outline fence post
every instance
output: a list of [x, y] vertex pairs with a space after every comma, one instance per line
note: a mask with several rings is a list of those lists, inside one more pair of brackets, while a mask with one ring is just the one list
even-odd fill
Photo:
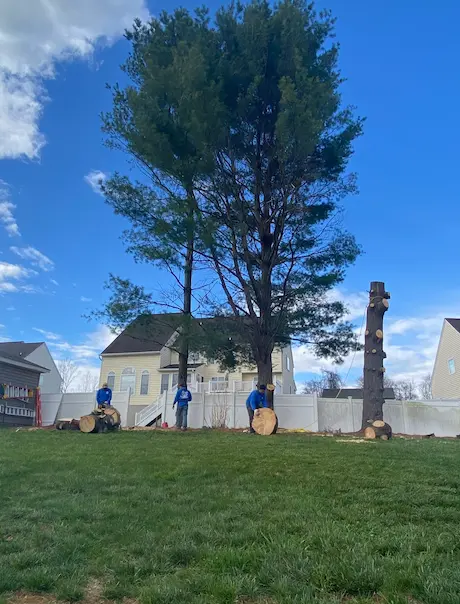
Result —
[[352, 396], [349, 396], [348, 398], [350, 406], [350, 414], [351, 418], [352, 432], [354, 432], [355, 431], [354, 426], [354, 417], [353, 404], [353, 400]]
[[202, 426], [204, 429], [205, 425], [205, 411], [206, 397], [206, 393], [204, 390], [203, 394], [202, 401], [203, 412], [202, 410]]
[[407, 426], [406, 407], [406, 401], [402, 400], [401, 402], [402, 408], [403, 430], [403, 434], [408, 434], [407, 430]]
[[313, 412], [314, 422], [312, 428], [313, 428], [312, 432], [317, 432], [319, 431], [318, 412], [318, 397], [316, 392], [314, 392], [312, 396], [313, 396]]
[[233, 394], [233, 427], [235, 430], [236, 426], [236, 391], [234, 391]]
[[163, 419], [162, 423], [164, 423], [166, 422], [167, 414], [167, 396], [168, 392], [166, 389], [164, 392], [164, 404]]

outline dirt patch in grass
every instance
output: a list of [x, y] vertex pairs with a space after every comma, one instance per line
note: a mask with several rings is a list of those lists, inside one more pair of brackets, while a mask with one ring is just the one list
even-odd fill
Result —
[[[41, 594], [22, 592], [18, 592], [6, 600], [7, 604], [57, 604], [60, 602], [51, 594]], [[104, 586], [101, 580], [97, 579], [92, 579], [85, 590], [84, 597], [80, 602], [83, 604], [108, 604], [112, 601], [103, 597]], [[122, 602], [125, 604], [137, 604], [137, 600], [124, 598]]]

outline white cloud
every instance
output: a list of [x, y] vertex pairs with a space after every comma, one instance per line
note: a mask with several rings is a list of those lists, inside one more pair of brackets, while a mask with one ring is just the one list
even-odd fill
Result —
[[101, 171], [95, 170], [91, 170], [86, 176], [85, 174], [84, 180], [90, 185], [94, 192], [98, 194], [102, 194], [101, 190], [101, 186], [107, 179], [107, 174]]
[[[388, 376], [396, 380], [411, 379], [418, 381], [428, 374], [432, 372], [443, 321], [445, 317], [460, 317], [460, 306], [445, 305], [442, 309], [421, 311], [419, 316], [412, 316], [404, 317], [391, 315], [395, 304], [390, 304], [390, 311], [385, 315], [384, 326], [384, 349], [388, 357], [384, 362]], [[343, 365], [337, 366], [329, 359], [317, 359], [309, 346], [300, 346], [293, 349], [295, 373], [298, 381], [303, 380], [299, 375], [307, 373], [320, 374], [322, 369], [338, 371], [344, 378], [350, 369], [348, 384], [352, 384], [361, 373], [363, 365], [363, 352], [357, 352], [352, 363], [353, 354], [349, 354], [344, 360]], [[338, 290], [333, 293], [333, 299], [339, 299], [345, 302], [350, 310], [350, 321], [354, 318], [358, 333], [367, 300], [367, 293], [352, 294], [344, 293]], [[458, 296], [448, 296], [455, 300]]]
[[29, 260], [33, 266], [37, 267], [44, 271], [48, 272], [54, 269], [55, 266], [53, 261], [45, 255], [38, 250], [30, 246], [24, 248], [20, 248], [13, 246], [9, 249], [21, 258], [25, 260]]
[[80, 298], [81, 303], [82, 302], [91, 302], [92, 300], [92, 298], [89, 298], [82, 296]]
[[77, 58], [90, 58], [97, 44], [110, 44], [122, 35], [125, 28], [130, 27], [135, 17], [146, 19], [148, 15], [145, 0], [80, 0], [76, 2], [72, 0], [1, 0], [0, 5], [0, 158], [16, 158], [24, 156], [30, 159], [38, 157], [45, 140], [39, 129], [39, 122], [46, 96], [43, 87], [43, 80], [54, 77], [56, 63]]
[[19, 265], [9, 263], [0, 261], [0, 282], [5, 281], [11, 279], [19, 280], [20, 279], [26, 278], [31, 275], [30, 271]]
[[6, 308], [6, 310], [12, 312], [10, 311], [14, 311], [17, 309], [13, 306], [10, 306]]
[[99, 355], [116, 337], [107, 326], [99, 325], [95, 330], [89, 333], [82, 339], [81, 343], [74, 344], [64, 340], [50, 342], [50, 346], [52, 346], [55, 353], [58, 358], [62, 358], [69, 357], [76, 361], [90, 361], [99, 362]]
[[44, 330], [40, 328], [35, 328], [34, 326], [33, 330], [39, 333], [44, 336], [46, 340], [57, 341], [61, 339], [60, 335], [50, 331]]
[[59, 283], [55, 280], [54, 279], [50, 279], [50, 281], [53, 285], [58, 286], [59, 286]]
[[[6, 231], [10, 237], [19, 236], [20, 234], [18, 225], [14, 217], [13, 210], [17, 207], [9, 201], [9, 194], [8, 185], [4, 181], [0, 180], [0, 223], [2, 223]], [[1, 146], [2, 131], [1, 118], [1, 104], [2, 102], [1, 91], [0, 87], [0, 148]], [[0, 157], [1, 159], [1, 152]]]

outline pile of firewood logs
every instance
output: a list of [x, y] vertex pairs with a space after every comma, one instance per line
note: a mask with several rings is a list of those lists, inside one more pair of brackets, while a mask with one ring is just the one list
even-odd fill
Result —
[[56, 426], [56, 430], [79, 430], [84, 433], [104, 433], [110, 431], [118, 430], [121, 425], [121, 417], [119, 411], [113, 407], [108, 405], [102, 405], [95, 409], [88, 415], [83, 416], [79, 419], [62, 419], [57, 421]]

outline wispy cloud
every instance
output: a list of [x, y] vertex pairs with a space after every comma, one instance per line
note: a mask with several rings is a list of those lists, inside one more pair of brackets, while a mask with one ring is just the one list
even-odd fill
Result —
[[58, 286], [59, 286], [59, 283], [54, 279], [50, 279], [50, 281], [53, 285]]
[[[441, 309], [421, 309], [420, 315], [406, 316], [394, 316], [394, 307], [390, 303], [390, 311], [385, 315], [384, 326], [384, 347], [387, 357], [385, 364], [388, 376], [396, 380], [407, 379], [421, 380], [425, 375], [432, 372], [442, 326], [445, 317], [460, 317], [460, 306], [447, 304]], [[316, 357], [309, 346], [298, 346], [293, 349], [296, 377], [299, 382], [303, 379], [302, 374], [320, 374], [322, 369], [338, 371], [343, 377], [349, 372], [348, 384], [353, 384], [354, 380], [361, 374], [363, 365], [363, 353], [359, 350], [355, 355], [351, 353], [344, 359], [344, 363], [338, 367], [331, 359], [320, 359]], [[361, 317], [367, 302], [366, 293], [352, 294], [354, 300], [360, 300], [363, 304], [360, 310], [360, 304], [349, 304], [349, 294], [338, 292], [341, 298], [350, 308], [354, 308], [355, 322], [358, 333], [361, 322]], [[449, 296], [454, 300], [459, 296]], [[360, 338], [364, 339], [364, 333]]]
[[50, 342], [50, 346], [55, 352], [57, 358], [69, 357], [76, 361], [90, 361], [99, 362], [99, 355], [116, 337], [107, 326], [99, 325], [94, 331], [87, 334], [80, 343], [76, 344], [63, 340]]
[[91, 302], [92, 300], [92, 298], [89, 298], [82, 296], [80, 298], [81, 303], [82, 302]]
[[0, 179], [0, 222], [4, 227], [9, 237], [20, 236], [19, 228], [14, 216], [13, 211], [16, 207], [9, 199], [9, 191], [7, 183], [6, 183]]
[[10, 250], [21, 258], [30, 261], [33, 266], [37, 267], [46, 272], [52, 271], [55, 266], [54, 262], [40, 251], [30, 246], [23, 248], [19, 248], [15, 246], [11, 246]]
[[96, 47], [101, 44], [113, 44], [132, 23], [137, 16], [146, 21], [149, 14], [144, 0], [99, 0], [95, 3], [91, 0], [81, 0], [71, 3], [60, 0], [46, 0], [46, 2], [26, 1], [27, 9], [22, 11], [16, 0], [1, 0], [0, 7], [0, 158], [12, 158], [25, 157], [32, 159], [39, 157], [40, 151], [46, 141], [44, 135], [40, 132], [39, 123], [47, 97], [43, 82], [56, 76], [56, 64], [76, 58], [92, 59]]
[[101, 188], [101, 184], [103, 184], [107, 179], [107, 174], [99, 170], [91, 170], [88, 174], [84, 176], [84, 180], [89, 184], [94, 192], [98, 194], [102, 194]]
[[26, 278], [30, 276], [31, 272], [20, 265], [12, 264], [5, 262], [0, 262], [0, 282], [12, 279], [18, 280]]
[[17, 309], [13, 306], [10, 306], [6, 308], [6, 310], [11, 312], [16, 310]]
[[33, 330], [39, 333], [44, 336], [46, 340], [57, 341], [61, 340], [61, 335], [57, 334], [53, 332], [49, 331], [39, 328], [34, 327]]

